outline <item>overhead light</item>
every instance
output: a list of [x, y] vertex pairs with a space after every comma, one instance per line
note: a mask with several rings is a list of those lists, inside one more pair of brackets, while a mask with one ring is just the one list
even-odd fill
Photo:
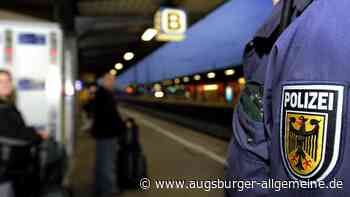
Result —
[[210, 78], [210, 79], [215, 78], [216, 74], [213, 72], [211, 72], [207, 74], [207, 77]]
[[178, 79], [178, 78], [174, 80], [175, 84], [179, 84], [181, 82], [180, 79]]
[[117, 73], [118, 72], [114, 69], [111, 69], [110, 72], [111, 75], [116, 75]]
[[238, 79], [238, 83], [242, 85], [243, 85], [247, 82], [246, 81], [244, 77], [242, 77]]
[[194, 80], [199, 81], [201, 78], [201, 76], [197, 74], [197, 75], [194, 76]]
[[189, 82], [190, 80], [190, 78], [188, 77], [184, 77], [183, 80], [185, 83]]
[[235, 74], [235, 70], [233, 69], [227, 69], [229, 70], [225, 70], [225, 75], [230, 76], [230, 75], [234, 75]]
[[143, 41], [151, 41], [157, 34], [157, 30], [152, 28], [148, 28], [143, 34], [141, 38]]
[[115, 69], [119, 70], [123, 69], [123, 64], [122, 63], [118, 63], [115, 65]]
[[156, 91], [154, 94], [154, 95], [156, 98], [160, 98], [164, 97], [164, 92], [160, 91]]
[[128, 52], [124, 54], [124, 60], [129, 61], [133, 59], [135, 55], [134, 54], [133, 52]]
[[204, 90], [207, 91], [214, 91], [218, 89], [218, 85], [216, 84], [213, 84], [209, 85], [204, 85]]

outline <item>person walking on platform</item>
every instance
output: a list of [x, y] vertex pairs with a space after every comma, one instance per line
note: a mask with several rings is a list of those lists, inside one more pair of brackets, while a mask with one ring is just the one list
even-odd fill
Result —
[[95, 191], [97, 196], [106, 197], [112, 196], [120, 192], [117, 182], [116, 169], [116, 165], [117, 161], [116, 154], [119, 145], [117, 139], [122, 130], [126, 128], [117, 110], [117, 104], [113, 94], [113, 88], [115, 81], [115, 76], [110, 74], [105, 74], [102, 78], [101, 82], [98, 87], [94, 98], [91, 102], [91, 107], [94, 120], [92, 128], [92, 134], [96, 141], [96, 170]]

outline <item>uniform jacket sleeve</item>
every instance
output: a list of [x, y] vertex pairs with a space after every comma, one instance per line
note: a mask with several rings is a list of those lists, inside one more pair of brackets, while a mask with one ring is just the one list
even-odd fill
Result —
[[[226, 179], [231, 181], [235, 180], [239, 181], [243, 180], [256, 181], [267, 180], [269, 177], [269, 156], [268, 152], [269, 140], [268, 136], [265, 130], [263, 119], [264, 119], [262, 107], [262, 87], [257, 84], [248, 84], [242, 92], [233, 117], [233, 135], [229, 147], [226, 174]], [[243, 194], [244, 196], [253, 197], [268, 196], [268, 191], [264, 189], [260, 188], [256, 185], [254, 189], [246, 189], [242, 191], [238, 188], [226, 189], [226, 195], [232, 197], [240, 196]]]

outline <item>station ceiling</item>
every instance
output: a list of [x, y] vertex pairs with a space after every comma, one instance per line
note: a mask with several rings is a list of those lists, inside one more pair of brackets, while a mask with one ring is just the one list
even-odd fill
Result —
[[[147, 42], [141, 41], [141, 36], [147, 28], [153, 27], [153, 17], [155, 13], [160, 6], [171, 6], [183, 8], [188, 14], [188, 23], [190, 25], [202, 18], [227, 0], [4, 0], [0, 2], [0, 8], [3, 9], [44, 19], [51, 20], [57, 20], [57, 16], [61, 12], [56, 10], [64, 1], [68, 2], [69, 8], [73, 13], [64, 15], [66, 21], [69, 16], [74, 23], [74, 31], [78, 38], [79, 53], [79, 69], [80, 73], [91, 72], [99, 75], [110, 70], [116, 63], [120, 62], [124, 64], [123, 71], [145, 57], [163, 44], [155, 41]], [[129, 51], [133, 52], [136, 57], [131, 61], [127, 62], [123, 61], [123, 55]]]

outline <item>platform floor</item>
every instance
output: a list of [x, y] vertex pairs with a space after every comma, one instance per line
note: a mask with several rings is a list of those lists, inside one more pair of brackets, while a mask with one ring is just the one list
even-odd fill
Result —
[[[140, 128], [140, 140], [142, 144], [144, 152], [147, 158], [148, 166], [148, 172], [151, 180], [166, 179], [175, 180], [173, 179], [186, 180], [214, 180], [223, 177], [226, 154], [228, 143], [195, 131], [177, 125], [173, 123], [155, 118], [147, 114], [138, 111], [120, 107], [120, 111], [123, 117], [133, 117], [136, 121]], [[94, 142], [88, 134], [81, 132], [78, 136], [78, 143], [76, 153], [77, 158], [73, 169], [72, 184], [75, 196], [92, 197], [93, 182], [94, 178], [93, 174], [94, 166]], [[223, 196], [223, 190], [213, 190], [209, 192], [201, 190], [158, 190], [153, 187], [147, 191], [139, 189], [122, 193], [120, 197], [155, 197], [159, 196], [176, 197], [194, 197], [198, 196], [203, 197], [218, 197]]]

